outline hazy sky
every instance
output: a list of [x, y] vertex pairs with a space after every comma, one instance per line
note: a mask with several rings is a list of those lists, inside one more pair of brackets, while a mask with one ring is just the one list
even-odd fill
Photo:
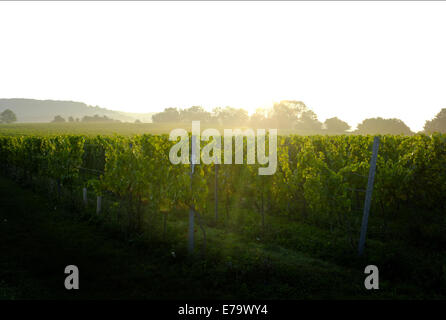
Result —
[[400, 118], [414, 130], [421, 130], [426, 119], [430, 119], [446, 105], [446, 2], [393, 2], [280, 2], [165, 2], [100, 2], [96, 3], [76, 2], [39, 3], [31, 2], [0, 2], [0, 98], [24, 97], [29, 98], [74, 100], [118, 110], [137, 112], [161, 111], [165, 107], [187, 107], [198, 104], [210, 110], [217, 106], [243, 107], [251, 112], [257, 108], [270, 106], [273, 102], [285, 99], [302, 100], [317, 113], [322, 121], [329, 117], [338, 116], [354, 126], [364, 118], [376, 116]]

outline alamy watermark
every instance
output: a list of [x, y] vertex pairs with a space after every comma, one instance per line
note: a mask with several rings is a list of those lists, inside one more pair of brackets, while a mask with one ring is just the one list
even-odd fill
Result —
[[79, 270], [77, 266], [75, 265], [67, 265], [65, 269], [65, 274], [69, 274], [68, 275], [65, 279], [64, 284], [66, 289], [69, 290], [73, 289], [78, 290], [79, 288]]
[[[247, 129], [243, 131], [240, 129], [224, 129], [223, 142], [223, 164], [233, 164], [233, 148], [234, 151], [235, 164], [244, 164], [244, 138], [246, 138], [246, 164], [255, 164], [257, 155], [257, 164], [268, 166], [258, 168], [259, 175], [272, 175], [276, 172], [277, 166], [277, 129], [269, 129], [268, 136], [265, 129], [257, 129], [257, 136], [253, 129]], [[170, 132], [169, 141], [176, 141], [180, 138], [182, 139], [170, 148], [169, 158], [172, 164], [190, 164], [190, 158], [192, 158], [192, 164], [200, 164], [201, 160], [204, 164], [221, 164], [222, 140], [220, 132], [216, 129], [209, 128], [201, 132], [200, 127], [200, 121], [192, 121], [192, 141], [191, 145], [192, 153], [192, 157], [190, 157], [189, 148], [190, 145], [188, 132], [184, 129], [175, 129]], [[200, 141], [209, 141], [201, 151]], [[266, 149], [266, 140], [268, 137], [268, 144]], [[233, 140], [235, 140], [235, 149], [233, 146]]]

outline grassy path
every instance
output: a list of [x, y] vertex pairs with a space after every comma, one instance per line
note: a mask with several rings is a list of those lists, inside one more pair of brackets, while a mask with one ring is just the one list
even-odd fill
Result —
[[[70, 213], [54, 207], [45, 199], [11, 181], [0, 177], [0, 299], [216, 299], [234, 299], [243, 298], [274, 299], [370, 297], [370, 292], [366, 293], [362, 287], [363, 275], [360, 270], [352, 271], [300, 253], [279, 248], [268, 254], [274, 260], [266, 264], [253, 258], [257, 252], [266, 250], [262, 245], [239, 243], [240, 251], [246, 254], [232, 265], [213, 259], [189, 259], [179, 252], [176, 258], [171, 257], [169, 248], [161, 243], [139, 246], [130, 244], [92, 223], [78, 218]], [[71, 264], [78, 266], [80, 273], [80, 290], [68, 290], [64, 289], [64, 267]], [[224, 239], [216, 236], [211, 238], [210, 244], [225, 246], [233, 245], [234, 241], [231, 237]]]
[[[0, 253], [0, 297], [8, 299], [13, 298], [47, 298], [51, 299], [94, 298], [134, 298], [134, 289], [141, 290], [151, 296], [151, 283], [133, 266], [138, 264], [136, 252], [109, 237], [85, 223], [71, 219], [63, 211], [52, 208], [48, 202], [29, 191], [22, 189], [10, 181], [0, 178], [1, 212], [0, 219]], [[78, 265], [80, 272], [80, 291], [69, 291], [64, 288], [64, 267], [71, 264]]]

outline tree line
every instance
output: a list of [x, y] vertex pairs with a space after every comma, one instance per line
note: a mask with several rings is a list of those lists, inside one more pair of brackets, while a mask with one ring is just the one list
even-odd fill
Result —
[[[308, 108], [302, 101], [290, 100], [285, 100], [275, 103], [271, 109], [257, 109], [255, 113], [249, 116], [247, 111], [241, 108], [235, 108], [228, 106], [224, 108], [220, 107], [213, 109], [211, 113], [200, 106], [194, 106], [185, 109], [169, 108], [152, 116], [153, 123], [189, 123], [196, 120], [215, 125], [232, 127], [273, 128], [289, 129], [302, 134], [343, 134], [347, 133], [360, 134], [401, 134], [410, 135], [415, 133], [401, 120], [396, 118], [386, 119], [380, 117], [364, 119], [354, 131], [349, 124], [337, 117], [329, 118], [323, 122], [319, 121], [316, 113]], [[435, 132], [446, 133], [446, 108], [444, 108], [432, 119], [426, 121], [422, 132], [429, 134]], [[67, 120], [58, 114], [51, 122], [59, 123], [64, 122], [103, 122], [114, 123], [122, 121], [104, 116], [97, 115], [91, 116], [85, 116], [81, 119], [70, 116]], [[0, 123], [10, 123], [17, 122], [17, 117], [13, 111], [7, 109], [0, 113]], [[135, 119], [135, 123], [142, 122]]]
[[[68, 122], [113, 122], [111, 123], [121, 122], [120, 120], [116, 120], [108, 117], [104, 115], [102, 117], [96, 114], [97, 115], [91, 116], [85, 116], [81, 119], [77, 118], [73, 118], [72, 116], [68, 117]], [[60, 123], [67, 122], [67, 120], [61, 116], [57, 114], [51, 122], [56, 123]]]
[[17, 121], [17, 118], [15, 113], [9, 109], [7, 109], [0, 113], [0, 123], [12, 123]]
[[[298, 133], [313, 134], [342, 134], [346, 133], [363, 134], [403, 134], [408, 135], [415, 134], [411, 130], [402, 120], [394, 118], [390, 119], [385, 119], [380, 117], [364, 119], [354, 131], [348, 123], [336, 117], [330, 118], [322, 122], [318, 120], [317, 114], [306, 106], [302, 101], [288, 100], [284, 100], [278, 103], [275, 103], [271, 109], [257, 109], [255, 113], [249, 116], [247, 111], [241, 108], [226, 107], [213, 109], [211, 113], [200, 106], [194, 106], [185, 109], [171, 108], [167, 108], [163, 111], [152, 116], [153, 123], [189, 123], [193, 120], [198, 120], [205, 123], [227, 126], [231, 127], [238, 126], [242, 126], [256, 128], [263, 128], [272, 127], [292, 130]], [[436, 115], [434, 119], [426, 121], [424, 128], [425, 133], [439, 132], [446, 133], [446, 107]]]

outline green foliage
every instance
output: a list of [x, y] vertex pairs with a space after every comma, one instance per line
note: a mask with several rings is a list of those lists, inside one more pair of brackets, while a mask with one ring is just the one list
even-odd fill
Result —
[[[214, 165], [197, 164], [191, 177], [191, 165], [172, 165], [169, 160], [169, 150], [175, 142], [169, 141], [168, 136], [146, 134], [131, 137], [113, 136], [86, 137], [74, 135], [48, 136], [4, 136], [0, 138], [0, 158], [4, 167], [23, 168], [25, 175], [45, 175], [65, 185], [90, 186], [98, 195], [110, 193], [123, 200], [127, 205], [129, 227], [133, 230], [142, 229], [148, 215], [192, 208], [206, 216], [211, 215], [214, 183]], [[373, 141], [373, 136], [305, 136], [291, 135], [278, 137], [277, 170], [273, 176], [262, 176], [258, 174], [259, 164], [221, 164], [218, 171], [219, 207], [224, 209], [219, 218], [235, 226], [243, 221], [247, 223], [242, 229], [256, 228], [268, 229], [268, 217], [284, 217], [292, 221], [299, 220], [348, 235], [353, 244], [360, 223]], [[372, 203], [370, 236], [381, 238], [395, 236], [407, 239], [414, 239], [414, 230], [425, 239], [435, 239], [440, 243], [446, 242], [444, 235], [446, 179], [446, 137], [440, 134], [431, 135], [397, 136], [386, 135], [381, 137]], [[252, 217], [240, 217], [241, 212]], [[243, 159], [246, 163], [246, 148]], [[85, 176], [84, 171], [92, 173]]]
[[379, 117], [377, 118], [371, 118], [363, 120], [358, 126], [357, 133], [360, 134], [387, 134], [398, 135], [402, 134], [406, 135], [410, 135], [413, 133], [410, 129], [402, 120], [393, 118], [394, 119], [384, 119]]
[[[168, 152], [175, 142], [169, 140], [167, 135], [144, 134], [135, 136], [96, 136], [58, 135], [0, 136], [0, 161], [2, 169], [16, 177], [40, 176], [56, 180], [65, 187], [76, 188], [76, 197], [80, 197], [80, 188], [86, 186], [105, 198], [111, 194], [119, 214], [116, 224], [142, 239], [145, 229], [155, 239], [161, 228], [144, 228], [153, 221], [163, 222], [162, 214], [169, 213], [163, 239], [177, 249], [186, 247], [187, 209], [193, 208], [200, 213], [200, 226], [207, 228], [207, 257], [213, 255], [215, 259], [202, 260], [204, 264], [219, 260], [217, 267], [249, 284], [253, 274], [261, 275], [263, 289], [265, 278], [270, 284], [287, 283], [302, 272], [302, 266], [306, 266], [306, 272], [299, 282], [317, 283], [317, 279], [311, 279], [316, 264], [305, 255], [351, 269], [362, 269], [364, 261], [356, 259], [356, 251], [373, 142], [373, 136], [301, 136], [297, 135], [279, 136], [277, 143], [277, 172], [270, 176], [260, 176], [257, 171], [262, 165], [220, 164], [217, 177], [219, 217], [215, 224], [213, 209], [215, 176], [214, 165], [197, 164], [192, 175], [190, 164], [171, 165]], [[412, 136], [381, 135], [367, 240], [366, 259], [378, 265], [389, 281], [414, 281], [409, 284], [428, 292], [444, 293], [444, 249], [446, 245], [446, 203], [443, 198], [446, 193], [446, 136], [441, 134], [425, 135], [420, 134]], [[318, 274], [331, 280], [326, 264], [318, 266]], [[269, 259], [275, 255], [279, 265], [272, 271]], [[283, 286], [272, 290], [282, 292], [285, 297], [291, 288]], [[176, 250], [179, 259], [182, 250]], [[358, 276], [361, 284], [362, 271]]]
[[41, 155], [44, 160], [42, 164], [44, 174], [67, 185], [75, 183], [79, 173], [79, 168], [82, 164], [83, 145], [85, 141], [85, 138], [81, 136], [58, 136], [42, 140], [41, 150], [42, 154]]
[[0, 123], [5, 123], [7, 124], [12, 123], [17, 121], [17, 118], [15, 113], [9, 109], [7, 109], [0, 113]]
[[52, 121], [53, 123], [57, 123], [66, 122], [66, 121], [62, 116], [58, 115], [56, 115]]
[[434, 119], [426, 121], [424, 127], [424, 132], [429, 133], [439, 132], [440, 133], [446, 133], [446, 108], [443, 108], [434, 118]]
[[336, 117], [335, 117], [325, 120], [324, 124], [326, 129], [328, 133], [335, 134], [342, 134], [344, 133], [351, 128], [346, 122], [341, 120]]

